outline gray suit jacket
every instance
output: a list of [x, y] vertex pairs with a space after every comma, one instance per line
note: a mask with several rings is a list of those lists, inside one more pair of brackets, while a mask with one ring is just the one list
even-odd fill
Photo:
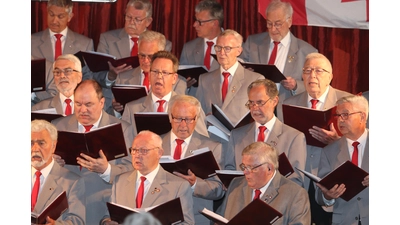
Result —
[[[291, 127], [284, 124], [277, 118], [274, 126], [270, 132], [269, 130], [269, 136], [266, 142], [277, 148], [280, 154], [285, 153], [289, 160], [293, 168], [296, 167], [300, 169], [305, 169], [307, 151], [306, 150], [306, 141], [303, 133]], [[228, 155], [232, 157], [230, 161], [235, 163], [234, 169], [239, 170], [242, 158], [242, 153], [243, 149], [255, 141], [256, 134], [255, 130], [256, 126], [255, 122], [233, 130], [231, 133], [230, 140], [228, 146]], [[298, 170], [294, 169], [296, 171], [288, 177], [290, 179], [304, 188], [304, 175], [299, 172]]]
[[57, 220], [55, 224], [71, 224], [69, 225], [76, 224], [83, 225], [88, 223], [85, 223], [85, 185], [84, 181], [81, 177], [65, 168], [61, 167], [58, 163], [54, 163], [48, 176], [44, 184], [38, 197], [38, 200], [33, 211], [35, 213], [40, 213], [60, 194], [65, 191], [67, 196], [69, 208], [58, 218], [51, 218]]
[[[185, 43], [182, 50], [181, 55], [179, 60], [181, 65], [204, 65], [204, 57], [205, 53], [204, 51], [205, 47], [204, 44], [204, 39], [199, 37]], [[218, 69], [220, 65], [219, 64], [217, 60], [213, 59], [209, 71], [212, 71]]]
[[[225, 192], [222, 187], [222, 182], [215, 176], [207, 179], [195, 178], [197, 179], [195, 188], [193, 192], [193, 207], [195, 223], [197, 225], [203, 224], [206, 225], [210, 225], [210, 221], [205, 217], [199, 213], [203, 208], [212, 209], [213, 207], [213, 200], [217, 200], [223, 197]], [[207, 137], [201, 135], [194, 131], [192, 137], [185, 154], [185, 158], [191, 155], [193, 150], [196, 150], [201, 148], [208, 147], [213, 154], [221, 169], [222, 161], [221, 155], [222, 151], [222, 147], [221, 143], [214, 141]], [[172, 131], [162, 135], [164, 155], [171, 155], [171, 142], [170, 140]]]
[[195, 97], [199, 100], [206, 115], [212, 112], [212, 104], [218, 105], [223, 111], [232, 123], [235, 124], [250, 110], [244, 105], [248, 101], [247, 90], [248, 86], [254, 81], [258, 79], [264, 79], [264, 76], [246, 69], [239, 63], [238, 67], [229, 86], [227, 94], [224, 102], [222, 102], [221, 85], [221, 69], [219, 69], [200, 75], [198, 89]]
[[[284, 215], [273, 224], [276, 225], [285, 225], [289, 224], [304, 225], [311, 225], [311, 216], [310, 205], [307, 191], [290, 180], [284, 177], [278, 172], [277, 172], [271, 182], [265, 193], [260, 196], [260, 199], [265, 201], [269, 205]], [[246, 177], [238, 177], [233, 179], [229, 186], [221, 207], [216, 212], [230, 220], [252, 201], [252, 189], [247, 184]]]
[[[286, 76], [290, 76], [294, 78], [297, 82], [297, 88], [295, 93], [298, 94], [306, 90], [305, 89], [302, 79], [302, 70], [305, 60], [306, 56], [310, 53], [319, 51], [318, 50], [306, 42], [302, 40], [297, 38], [291, 33], [290, 34], [291, 39], [290, 48], [288, 54], [288, 58], [285, 65], [283, 73]], [[248, 62], [268, 64], [269, 57], [268, 54], [270, 46], [271, 39], [267, 31], [262, 33], [256, 34], [248, 36], [245, 43], [243, 45], [243, 51], [240, 56], [244, 61]], [[277, 108], [277, 115], [280, 120], [283, 120], [282, 111], [282, 104], [285, 99], [290, 97], [294, 94], [290, 91], [281, 86], [279, 92], [279, 102]]]
[[55, 108], [58, 115], [59, 114], [64, 114], [60, 97], [60, 93], [57, 93], [54, 97], [40, 101], [41, 102], [37, 103], [31, 107], [31, 111], [41, 110], [44, 109]]
[[[151, 94], [149, 93], [150, 94], [146, 96], [136, 100], [126, 103], [122, 117], [122, 121], [123, 120], [133, 125], [134, 132], [135, 137], [137, 134], [137, 130], [135, 121], [134, 117], [134, 113], [141, 112], [155, 112], [153, 105]], [[208, 132], [206, 126], [206, 122], [205, 115], [203, 110], [201, 110], [200, 114], [199, 119], [197, 122], [195, 130], [201, 134], [207, 136], [208, 138]], [[177, 94], [176, 92], [172, 91], [171, 98]]]
[[[31, 37], [31, 55], [33, 59], [46, 58], [46, 66], [47, 76], [46, 78], [47, 88], [46, 92], [36, 92], [36, 95], [39, 100], [50, 98], [55, 95], [58, 91], [53, 81], [52, 65], [54, 61], [54, 57], [52, 43], [50, 37], [49, 29], [32, 34]], [[93, 41], [92, 39], [77, 33], [68, 28], [67, 36], [64, 47], [62, 53], [65, 54], [74, 54], [80, 51], [94, 51]], [[88, 79], [92, 78], [92, 74], [90, 70], [85, 66], [82, 69], [82, 80]]]
[[[128, 156], [110, 161], [111, 168], [110, 181], [106, 182], [96, 173], [89, 171], [85, 168], [80, 169], [79, 166], [71, 165], [65, 165], [66, 168], [82, 176], [85, 182], [86, 188], [86, 223], [89, 224], [99, 224], [98, 223], [107, 210], [106, 205], [106, 201], [111, 193], [111, 187], [116, 175], [133, 170], [132, 161], [129, 151], [128, 152]], [[129, 123], [120, 120], [108, 114], [103, 111], [101, 121], [100, 119], [99, 127], [101, 127], [115, 123], [121, 123], [127, 148], [131, 146], [134, 137], [133, 134], [133, 128]], [[72, 115], [54, 120], [52, 122], [59, 131], [71, 131], [78, 132], [78, 122], [74, 114]]]
[[[144, 197], [142, 205], [142, 208], [145, 208], [161, 204], [179, 197], [181, 202], [184, 219], [184, 222], [178, 224], [194, 224], [192, 191], [188, 182], [187, 181], [172, 174], [166, 171], [160, 166], [159, 170], [152, 183], [147, 193]], [[126, 206], [130, 208], [136, 208], [136, 189], [137, 171], [130, 171], [117, 176], [115, 182], [112, 187], [111, 202]], [[103, 218], [109, 218], [108, 210], [107, 212]], [[156, 189], [160, 191], [151, 191]]]
[[[306, 165], [305, 170], [312, 173], [312, 174], [317, 175], [318, 173], [318, 168], [320, 161], [321, 152], [322, 148], [314, 146], [307, 145], [307, 154]], [[330, 86], [323, 108], [325, 110], [329, 109], [335, 106], [338, 99], [345, 96], [352, 95], [352, 94], [334, 88]], [[308, 92], [304, 90], [304, 92], [289, 98], [285, 100], [283, 104], [300, 106], [304, 107], [308, 107]], [[304, 184], [306, 189], [308, 190], [310, 180], [308, 177], [304, 177]]]
[[[363, 225], [369, 225], [369, 187], [368, 187], [347, 202], [341, 198], [336, 199], [333, 208], [332, 224], [353, 225], [358, 225], [357, 217], [360, 216]], [[346, 138], [342, 137], [329, 145], [323, 148], [318, 172], [318, 177], [323, 177], [346, 161], [351, 159], [349, 155]], [[362, 165], [361, 168], [367, 172], [369, 172], [369, 131], [362, 161]], [[321, 205], [325, 205], [322, 198], [323, 194], [322, 191], [317, 186], [315, 194], [316, 201]]]

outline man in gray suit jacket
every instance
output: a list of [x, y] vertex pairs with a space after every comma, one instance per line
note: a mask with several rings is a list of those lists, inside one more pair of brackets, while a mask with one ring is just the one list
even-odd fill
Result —
[[[124, 28], [108, 31], [101, 34], [97, 48], [97, 52], [109, 54], [114, 56], [118, 59], [131, 56], [132, 48], [136, 48], [137, 43], [131, 39], [134, 38], [138, 38], [150, 25], [152, 21], [152, 3], [148, 0], [130, 0], [126, 6], [124, 17], [125, 19], [125, 23]], [[103, 71], [96, 73], [99, 78], [99, 82], [103, 88], [103, 92], [106, 99], [106, 103], [105, 110], [108, 112], [112, 112], [112, 101], [113, 97], [110, 85], [121, 72], [132, 70], [131, 66], [122, 65], [114, 68], [109, 62], [109, 71]], [[166, 43], [165, 50], [171, 51], [172, 47], [172, 43], [167, 40]]]
[[[323, 177], [346, 161], [351, 161], [367, 172], [369, 172], [369, 132], [366, 127], [366, 123], [368, 118], [368, 101], [362, 96], [352, 96], [343, 97], [338, 100], [336, 112], [338, 117], [338, 125], [339, 129], [343, 135], [340, 139], [323, 148], [321, 156], [321, 160], [319, 165], [318, 176]], [[362, 183], [366, 188], [350, 200], [346, 201], [339, 197], [345, 192], [346, 185], [339, 183], [330, 189], [318, 184], [315, 193], [315, 199], [321, 205], [333, 205], [333, 213], [332, 224], [339, 225], [369, 225], [369, 175], [364, 178]]]
[[[184, 221], [177, 224], [195, 224], [193, 213], [193, 206], [192, 191], [188, 182], [166, 171], [160, 166], [159, 161], [163, 154], [162, 139], [156, 134], [150, 131], [141, 131], [135, 138], [130, 149], [132, 157], [132, 163], [135, 170], [130, 172], [124, 173], [118, 176], [113, 184], [111, 197], [110, 201], [117, 204], [132, 208], [146, 208], [158, 205], [180, 197]], [[100, 223], [101, 225], [116, 224], [110, 218], [108, 211], [104, 216]], [[140, 192], [143, 198], [137, 197]], [[140, 190], [140, 185], [142, 188], [142, 193]]]
[[[294, 105], [308, 108], [312, 108], [311, 100], [318, 100], [315, 107], [316, 110], [326, 110], [335, 106], [338, 99], [344, 96], [352, 95], [350, 93], [338, 90], [330, 86], [333, 76], [332, 66], [329, 60], [323, 55], [319, 53], [310, 53], [306, 58], [302, 77], [306, 91], [285, 100], [283, 104]], [[310, 178], [305, 177], [304, 182], [306, 190], [309, 190], [310, 202], [312, 209], [312, 220], [317, 224], [330, 224], [331, 218], [331, 213], [326, 213], [325, 211], [332, 211], [332, 207], [326, 208], [325, 206], [323, 211], [320, 206], [316, 204], [315, 199], [310, 196], [314, 196], [315, 185], [310, 185]], [[318, 168], [320, 161], [321, 152], [322, 148], [310, 145], [307, 144], [307, 157], [305, 170], [315, 175], [318, 175]], [[310, 130], [311, 135], [318, 140], [326, 144], [330, 143], [339, 138], [339, 136], [335, 129], [333, 124], [331, 124], [329, 130], [327, 130], [314, 126]]]
[[[237, 57], [242, 53], [242, 36], [238, 33], [236, 31], [227, 29], [218, 36], [216, 44], [214, 47], [217, 53], [218, 62], [221, 66], [219, 69], [200, 75], [198, 89], [195, 97], [201, 102], [202, 108], [207, 115], [212, 113], [212, 104], [219, 106], [233, 124], [236, 124], [249, 110], [244, 106], [247, 101], [246, 90], [250, 83], [258, 79], [264, 79], [264, 76], [246, 69], [237, 61]], [[222, 91], [224, 82], [227, 82], [227, 87], [224, 94]], [[223, 73], [229, 72], [229, 76], [225, 79]]]
[[[245, 148], [242, 153], [242, 163], [240, 167], [243, 171], [245, 176], [234, 178], [229, 186], [223, 202], [217, 213], [230, 220], [254, 199], [258, 198], [264, 201], [273, 208], [281, 213], [283, 216], [277, 220], [274, 224], [281, 225], [297, 224], [306, 225], [311, 225], [310, 204], [306, 190], [290, 180], [281, 175], [278, 171], [278, 152], [276, 148], [264, 142], [254, 142]], [[260, 211], [255, 213], [265, 213]], [[257, 196], [257, 192], [260, 194]]]
[[[107, 196], [110, 196], [112, 184], [114, 182], [115, 176], [124, 172], [132, 170], [131, 156], [128, 156], [114, 160], [108, 161], [103, 152], [99, 150], [100, 157], [96, 159], [84, 154], [76, 160], [81, 167], [73, 165], [65, 165], [66, 168], [82, 176], [85, 182], [87, 188], [85, 193], [86, 199], [86, 216], [87, 224], [97, 224], [107, 210], [106, 205]], [[84, 80], [76, 87], [74, 95], [75, 101], [75, 110], [74, 115], [72, 115], [52, 121], [60, 131], [70, 131], [83, 133], [88, 130], [92, 130], [116, 123], [121, 123], [126, 146], [129, 147], [133, 139], [133, 127], [128, 123], [105, 113], [103, 109], [104, 105], [104, 99], [102, 95], [101, 86], [94, 80]], [[65, 163], [58, 155], [54, 156], [59, 164], [64, 165]]]
[[243, 52], [240, 57], [247, 62], [269, 64], [269, 60], [274, 47], [274, 42], [279, 42], [275, 61], [270, 63], [275, 65], [286, 76], [286, 80], [281, 81], [278, 85], [279, 95], [279, 102], [276, 111], [277, 117], [281, 120], [283, 119], [282, 112], [282, 104], [285, 99], [302, 92], [305, 90], [303, 84], [301, 74], [306, 55], [313, 52], [318, 52], [315, 48], [306, 42], [295, 37], [289, 30], [292, 24], [293, 9], [289, 2], [273, 1], [267, 6], [266, 15], [268, 32], [265, 32], [248, 36], [243, 46]]
[[[55, 34], [62, 34], [61, 40], [62, 46], [62, 54], [74, 54], [80, 51], [94, 51], [93, 40], [80, 34], [74, 32], [70, 29], [67, 26], [74, 14], [72, 13], [73, 5], [72, 0], [50, 0], [47, 5], [47, 18], [48, 28], [43, 31], [38, 32], [31, 35], [31, 53], [32, 59], [37, 59], [46, 58], [46, 70], [47, 74], [46, 81], [46, 91], [32, 93], [32, 105], [37, 103], [42, 100], [50, 98], [56, 95], [58, 91], [53, 81], [52, 64], [55, 60], [55, 45], [56, 39]], [[89, 69], [85, 66], [83, 69], [83, 80], [88, 79], [93, 77]]]
[[[75, 56], [71, 54], [65, 54], [58, 57], [56, 61], [53, 64], [55, 74], [54, 78], [54, 82], [57, 88], [58, 92], [53, 98], [43, 100], [33, 106], [31, 110], [33, 111], [54, 108], [58, 114], [66, 115], [73, 114], [74, 99], [73, 94], [74, 90], [78, 83], [82, 82], [82, 69], [80, 60]], [[65, 110], [68, 108], [70, 110]]]
[[[118, 74], [113, 85], [125, 84], [126, 85], [141, 85], [146, 86], [149, 92], [151, 88], [150, 81], [150, 68], [152, 57], [156, 52], [165, 50], [166, 37], [162, 34], [151, 30], [147, 30], [140, 34], [138, 42], [138, 47], [139, 67]], [[173, 89], [176, 93], [181, 94], [185, 94], [187, 88], [186, 79], [182, 76], [178, 75], [177, 82], [173, 85]], [[120, 114], [124, 107], [120, 103], [113, 100], [113, 109], [117, 112], [114, 112], [116, 117], [120, 118], [122, 116]]]
[[[221, 4], [215, 0], [202, 0], [195, 6], [195, 21], [193, 25], [197, 34], [197, 38], [184, 44], [180, 57], [180, 65], [205, 65], [209, 72], [219, 68], [219, 63], [210, 55], [215, 53], [213, 46], [215, 45], [217, 37], [222, 31], [223, 20], [224, 20], [223, 8]], [[189, 91], [188, 89], [188, 94], [194, 96], [196, 95], [197, 87], [189, 86], [198, 81], [193, 78], [188, 81]]]
[[[31, 122], [31, 157], [32, 191], [32, 213], [40, 214], [50, 203], [55, 200], [58, 195], [65, 191], [68, 201], [68, 209], [58, 218], [46, 218], [48, 224], [74, 224], [85, 225], [85, 184], [81, 177], [55, 163], [52, 157], [56, 147], [58, 133], [56, 127], [50, 123], [44, 120], [35, 120]], [[36, 180], [39, 181], [36, 186]]]
[[[274, 114], [274, 110], [277, 105], [279, 100], [277, 87], [275, 83], [267, 79], [257, 80], [250, 84], [248, 88], [248, 101], [247, 105], [254, 120], [254, 122], [237, 129], [232, 130], [228, 146], [228, 154], [226, 155], [233, 157], [234, 169], [239, 170], [242, 159], [242, 152], [244, 148], [254, 142], [259, 141], [265, 142], [275, 147], [280, 154], [285, 153], [289, 160], [290, 164], [294, 167], [304, 170], [306, 162], [306, 144], [305, 135], [301, 132], [293, 128], [282, 123]], [[290, 179], [304, 188], [304, 175], [297, 170], [287, 178]]]
[[[212, 140], [208, 137], [198, 134], [194, 129], [198, 120], [201, 110], [201, 106], [198, 100], [194, 97], [186, 95], [175, 95], [169, 103], [168, 112], [172, 129], [168, 133], [161, 136], [163, 139], [163, 143], [164, 155], [173, 157], [175, 159], [179, 159], [188, 157], [194, 153], [191, 153], [195, 150], [208, 147], [213, 154], [216, 161], [219, 165], [220, 168], [223, 168], [222, 153], [222, 144]], [[210, 221], [198, 212], [204, 208], [213, 209], [213, 200], [218, 200], [222, 198], [225, 192], [221, 181], [215, 176], [205, 179], [201, 179], [189, 170], [187, 175], [176, 172], [174, 174], [188, 181], [193, 192], [193, 207], [195, 223], [197, 225], [210, 225]], [[178, 145], [179, 141], [183, 142]]]

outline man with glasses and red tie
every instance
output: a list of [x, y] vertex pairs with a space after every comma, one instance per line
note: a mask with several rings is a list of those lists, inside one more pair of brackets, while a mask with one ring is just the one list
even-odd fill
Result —
[[[235, 169], [239, 171], [242, 158], [242, 151], [245, 147], [254, 142], [259, 141], [267, 143], [275, 147], [280, 153], [285, 153], [290, 163], [293, 168], [305, 169], [306, 157], [307, 156], [305, 135], [301, 132], [281, 122], [274, 114], [274, 110], [277, 105], [279, 100], [277, 87], [275, 83], [267, 79], [253, 81], [247, 89], [248, 97], [248, 101], [246, 105], [249, 109], [254, 122], [236, 129], [232, 130], [228, 146], [228, 152], [227, 156], [231, 156], [229, 162], [233, 163]], [[304, 175], [296, 170], [288, 178], [304, 188]]]
[[[137, 135], [131, 144], [130, 152], [132, 159], [132, 163], [134, 170], [122, 174], [117, 176], [112, 186], [112, 192], [110, 201], [117, 204], [131, 208], [147, 208], [161, 204], [179, 197], [180, 198], [184, 221], [176, 224], [185, 224], [194, 225], [192, 191], [187, 181], [166, 171], [160, 166], [159, 161], [164, 152], [162, 145], [162, 140], [160, 136], [150, 131], [144, 130]], [[100, 222], [100, 225], [117, 224], [115, 221], [111, 221], [108, 210]]]
[[285, 75], [286, 79], [277, 84], [279, 92], [279, 102], [276, 111], [276, 116], [281, 120], [283, 119], [282, 110], [282, 103], [287, 98], [305, 91], [301, 78], [301, 74], [306, 55], [313, 52], [317, 52], [317, 49], [306, 42], [297, 38], [289, 31], [292, 24], [293, 8], [289, 2], [277, 1], [271, 1], [266, 10], [266, 16], [268, 32], [265, 32], [248, 36], [243, 46], [243, 52], [240, 57], [246, 62], [269, 64], [273, 64]]
[[54, 108], [58, 114], [67, 116], [74, 113], [74, 97], [73, 95], [75, 87], [82, 81], [82, 69], [80, 60], [75, 56], [71, 54], [66, 54], [58, 57], [56, 61], [53, 64], [53, 68], [54, 82], [57, 88], [58, 92], [53, 98], [43, 100], [33, 106], [31, 110], [33, 111], [45, 109]]
[[[319, 53], [311, 53], [307, 56], [303, 67], [302, 78], [306, 91], [286, 99], [283, 104], [300, 106], [317, 110], [326, 110], [335, 106], [338, 99], [345, 96], [351, 95], [350, 93], [336, 89], [330, 86], [333, 76], [332, 66], [329, 60], [323, 55]], [[331, 224], [332, 212], [332, 207], [326, 208], [324, 205], [323, 209], [316, 203], [314, 198], [315, 186], [308, 177], [305, 177], [305, 187], [309, 192], [310, 202], [312, 210], [312, 220], [317, 224]], [[318, 175], [318, 165], [319, 167], [322, 147], [314, 146], [307, 144], [307, 157], [305, 170], [315, 175]], [[339, 138], [339, 136], [332, 122], [328, 131], [314, 125], [309, 131], [312, 136], [323, 143], [328, 144]], [[311, 118], [303, 118], [306, 119], [313, 119]]]
[[[367, 172], [369, 172], [369, 131], [366, 127], [369, 109], [368, 102], [363, 96], [352, 95], [340, 98], [337, 102], [336, 112], [338, 127], [343, 136], [339, 139], [330, 144], [322, 149], [321, 158], [318, 170], [318, 177], [323, 177], [346, 161], [350, 161]], [[350, 200], [346, 201], [339, 197], [345, 192], [346, 185], [338, 183], [330, 189], [318, 184], [315, 192], [315, 199], [320, 205], [333, 206], [333, 211], [332, 224], [353, 225], [369, 224], [369, 175], [364, 178], [362, 183], [366, 188]]]
[[[310, 225], [311, 221], [310, 204], [306, 190], [297, 184], [281, 175], [278, 170], [278, 151], [275, 147], [263, 142], [254, 142], [242, 150], [242, 160], [239, 168], [244, 172], [244, 176], [235, 178], [231, 182], [226, 193], [222, 204], [217, 213], [230, 220], [254, 199], [258, 198], [266, 203], [276, 210], [280, 212], [283, 216], [277, 220], [274, 224], [280, 224], [284, 225], [293, 224]], [[265, 213], [263, 212], [253, 212], [256, 213]], [[250, 213], [249, 217], [253, 216]]]

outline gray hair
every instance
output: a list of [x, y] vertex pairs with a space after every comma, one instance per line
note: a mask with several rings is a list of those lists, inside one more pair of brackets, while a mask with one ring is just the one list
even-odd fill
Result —
[[65, 55], [61, 55], [54, 61], [53, 66], [53, 71], [54, 69], [55, 63], [59, 60], [63, 59], [68, 60], [74, 63], [74, 67], [75, 67], [74, 69], [80, 72], [82, 72], [82, 69], [81, 62], [75, 55], [71, 54], [63, 54]]
[[161, 225], [160, 221], [156, 218], [150, 213], [149, 212], [145, 212], [143, 213], [133, 213], [126, 217], [122, 225]]
[[241, 35], [236, 31], [231, 29], [228, 29], [224, 30], [220, 35], [219, 33], [219, 37], [231, 35], [233, 35], [238, 43], [238, 46], [241, 46], [243, 42], [243, 38], [242, 35]]
[[266, 94], [271, 98], [278, 96], [279, 92], [275, 83], [272, 81], [268, 79], [259, 79], [254, 81], [248, 86], [247, 91], [247, 93], [248, 95], [252, 88], [260, 86], [264, 86], [264, 87], [266, 90]]
[[57, 141], [58, 136], [58, 132], [56, 127], [48, 121], [39, 119], [34, 119], [36, 120], [31, 121], [31, 132], [40, 132], [44, 130], [47, 130], [50, 135], [50, 136], [53, 141]]
[[73, 8], [73, 4], [72, 0], [49, 0], [47, 4], [47, 9], [51, 7], [51, 6], [55, 6], [59, 7], [66, 8], [66, 12], [70, 15], [72, 12]]
[[336, 105], [347, 103], [349, 103], [358, 111], [364, 112], [366, 115], [366, 120], [367, 120], [369, 112], [369, 105], [368, 101], [364, 96], [354, 95], [349, 95], [351, 96], [346, 96], [341, 98], [337, 100]]
[[148, 0], [130, 0], [127, 4], [126, 8], [129, 8], [127, 7], [131, 6], [138, 10], [145, 10], [146, 12], [146, 17], [152, 17], [152, 3]]
[[209, 11], [210, 16], [214, 19], [218, 20], [220, 28], [221, 27], [223, 26], [224, 18], [224, 14], [222, 5], [218, 2], [214, 0], [202, 0], [197, 4], [195, 8], [195, 12], [198, 13], [202, 11]]
[[293, 13], [293, 9], [290, 3], [288, 2], [282, 2], [279, 0], [274, 0], [270, 2], [270, 3], [267, 7], [266, 11], [266, 15], [270, 12], [274, 11], [278, 9], [283, 9], [284, 12], [286, 16], [286, 20], [287, 19], [291, 17], [292, 17]]
[[278, 163], [279, 155], [278, 150], [274, 147], [264, 142], [253, 142], [253, 143], [247, 146], [242, 152], [242, 156], [245, 155], [256, 155], [258, 159], [259, 158], [261, 162], [267, 162], [268, 164], [272, 164], [276, 170], [280, 169], [279, 168], [279, 161]]
[[151, 131], [147, 130], [143, 130], [139, 132], [135, 138], [135, 139], [139, 137], [140, 136], [144, 136], [142, 135], [147, 136], [145, 135], [150, 136], [149, 142], [152, 141], [156, 148], [157, 147], [158, 147], [162, 149], [162, 138], [157, 134]]
[[304, 63], [305, 65], [307, 61], [313, 59], [323, 59], [328, 65], [330, 67], [326, 69], [330, 70], [329, 72], [333, 74], [333, 72], [332, 65], [330, 61], [326, 56], [322, 54], [317, 52], [312, 52], [314, 53], [310, 53], [306, 56], [305, 63]]
[[158, 51], [166, 50], [165, 49], [166, 43], [166, 39], [164, 35], [158, 32], [149, 30], [147, 30], [140, 34], [138, 41], [138, 45], [140, 45], [141, 41], [149, 42], [156, 41], [157, 41], [158, 47]]
[[201, 105], [197, 98], [187, 95], [174, 95], [170, 100], [168, 104], [168, 110], [167, 110], [171, 121], [172, 118], [171, 115], [173, 108], [174, 107], [176, 103], [187, 103], [196, 108], [196, 118], [198, 118], [200, 114], [201, 110]]

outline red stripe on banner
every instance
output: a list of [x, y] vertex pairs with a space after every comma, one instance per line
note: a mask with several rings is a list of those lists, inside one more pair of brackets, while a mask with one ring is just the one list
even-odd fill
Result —
[[[366, 22], [369, 22], [369, 0], [366, 0]], [[341, 0], [342, 3], [357, 1], [361, 1], [359, 0]]]
[[[305, 3], [306, 0], [280, 0], [283, 2], [289, 2], [292, 6], [294, 12], [293, 13], [292, 25], [308, 25], [306, 10]], [[266, 17], [265, 13], [268, 5], [272, 0], [258, 0], [258, 11], [265, 19]]]

